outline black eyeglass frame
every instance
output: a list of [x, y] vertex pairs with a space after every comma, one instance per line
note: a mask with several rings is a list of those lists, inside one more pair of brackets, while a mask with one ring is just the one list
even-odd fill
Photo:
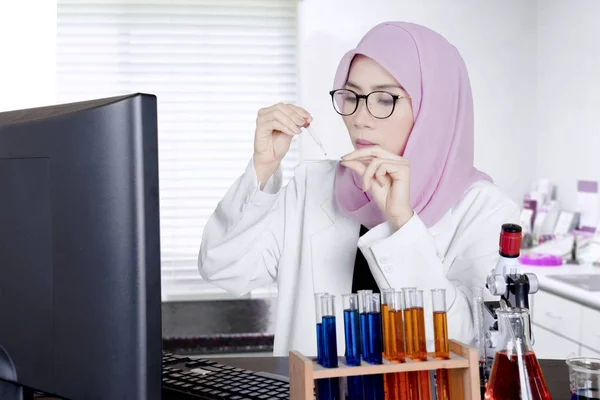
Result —
[[[359, 106], [361, 98], [365, 100], [365, 105], [370, 115], [377, 119], [387, 119], [394, 113], [396, 104], [399, 99], [409, 98], [411, 96], [402, 96], [385, 91], [380, 90], [371, 92], [365, 95], [359, 94], [351, 89], [336, 89], [329, 91], [329, 93], [332, 99], [332, 104], [335, 111], [340, 115], [345, 116], [349, 116], [355, 113]], [[375, 93], [384, 93], [389, 95], [393, 98], [393, 102], [391, 112], [385, 117], [379, 117], [374, 115], [370, 110], [368, 104], [368, 97]], [[342, 113], [338, 111], [336, 106], [334, 97], [335, 93], [340, 91], [347, 91], [352, 93], [356, 96], [357, 100], [353, 111], [349, 113]]]

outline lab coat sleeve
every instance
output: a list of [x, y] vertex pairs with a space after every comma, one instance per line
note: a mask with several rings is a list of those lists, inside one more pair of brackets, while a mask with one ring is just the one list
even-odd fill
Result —
[[484, 286], [487, 274], [495, 266], [498, 259], [498, 237], [502, 223], [517, 221], [518, 209], [514, 203], [507, 202], [477, 216], [467, 216], [459, 222], [451, 245], [459, 249], [457, 257], [448, 265], [444, 263], [444, 254], [438, 254], [434, 239], [425, 225], [416, 213], [403, 227], [396, 231], [387, 223], [380, 224], [363, 236], [358, 243], [379, 286], [384, 288], [389, 287], [399, 290], [406, 287], [415, 287], [423, 291], [427, 345], [428, 351], [433, 351], [433, 323], [431, 289], [445, 289], [449, 337], [467, 344], [473, 344], [474, 332], [471, 303], [473, 286]]
[[282, 250], [282, 242], [285, 218], [283, 208], [291, 205], [285, 203], [285, 191], [294, 191], [295, 179], [291, 180], [283, 191], [281, 187], [282, 177], [281, 169], [278, 169], [261, 191], [252, 160], [251, 160], [244, 174], [238, 178], [219, 203], [205, 226], [199, 253], [198, 264], [200, 275], [206, 280], [234, 294], [241, 295], [251, 290], [276, 281], [278, 263]]

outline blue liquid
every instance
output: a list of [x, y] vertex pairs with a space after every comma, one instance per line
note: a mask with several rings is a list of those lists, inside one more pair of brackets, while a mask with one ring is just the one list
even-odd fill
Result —
[[336, 320], [334, 316], [324, 316], [322, 319], [322, 328], [323, 336], [322, 340], [323, 344], [323, 366], [327, 368], [333, 368], [338, 367], [337, 341], [336, 334]]
[[592, 388], [588, 389], [580, 389], [575, 392], [571, 394], [571, 400], [591, 400], [599, 398], [600, 392], [600, 390], [596, 388]]
[[317, 360], [318, 364], [322, 365], [323, 363], [323, 348], [324, 346], [323, 341], [322, 328], [322, 324], [317, 322], [316, 326], [317, 342]]
[[315, 381], [316, 389], [316, 394], [317, 400], [342, 400], [340, 395], [340, 391], [339, 378], [327, 378], [323, 379], [319, 379]]
[[360, 335], [359, 316], [357, 310], [344, 310], [345, 339], [346, 351], [345, 349], [346, 364], [352, 366], [360, 365]]
[[362, 351], [361, 349], [363, 360], [368, 361], [368, 353], [369, 355], [368, 348], [369, 339], [368, 332], [367, 315], [366, 313], [362, 313], [360, 314], [361, 336], [361, 341]]
[[368, 352], [368, 358], [367, 362], [374, 364], [382, 364], [382, 345], [381, 316], [379, 312], [371, 312], [367, 314], [368, 333], [369, 337]]
[[348, 396], [348, 400], [362, 400], [366, 399], [364, 392], [363, 380], [363, 376], [349, 376], [347, 379]]
[[375, 400], [384, 400], [385, 396], [383, 376], [384, 375], [380, 374], [375, 375], [363, 375], [364, 387], [364, 392], [365, 394], [364, 399]]

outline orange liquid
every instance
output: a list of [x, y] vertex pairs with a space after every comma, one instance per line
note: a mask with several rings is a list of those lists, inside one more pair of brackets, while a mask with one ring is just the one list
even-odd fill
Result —
[[391, 318], [391, 313], [387, 304], [383, 304], [381, 307], [382, 322], [383, 328], [383, 341], [384, 353], [383, 355], [385, 359], [390, 360], [392, 359], [392, 347], [395, 347], [395, 331], [392, 327]]
[[449, 357], [448, 329], [447, 324], [447, 312], [433, 312], [434, 326], [435, 352], [435, 358], [442, 359], [448, 359]]
[[400, 362], [405, 362], [405, 335], [403, 319], [403, 315], [402, 311], [392, 311], [390, 320], [392, 321], [393, 329], [395, 333], [395, 346], [393, 347], [392, 360]]
[[[404, 314], [405, 349], [405, 355], [410, 358], [414, 358], [415, 348], [414, 332], [413, 325], [416, 319], [412, 317], [414, 313], [416, 316], [416, 309], [405, 309]], [[419, 400], [418, 372], [408, 372], [406, 374], [408, 397], [409, 400]]]
[[416, 359], [425, 361], [427, 360], [426, 337], [425, 327], [424, 312], [424, 308], [420, 307], [416, 309], [416, 324], [412, 325], [417, 328], [415, 334], [413, 334], [417, 339], [415, 348], [416, 354]]
[[386, 400], [397, 400], [397, 384], [396, 377], [394, 373], [388, 373], [384, 375], [384, 394]]
[[419, 372], [408, 372], [407, 374], [408, 388], [408, 395], [409, 400], [420, 400], [419, 389]]
[[419, 393], [419, 400], [431, 400], [430, 381], [429, 371], [418, 371]]
[[437, 400], [448, 400], [452, 398], [450, 392], [449, 377], [448, 370], [444, 369], [437, 369], [436, 372], [436, 380], [438, 395]]
[[395, 374], [397, 378], [397, 389], [398, 397], [396, 397], [400, 400], [410, 400], [409, 391], [409, 384], [408, 373], [404, 372], [400, 372]]
[[409, 393], [408, 373], [404, 372], [398, 373], [389, 373], [384, 375], [385, 389], [385, 398], [392, 400], [410, 400]]
[[404, 311], [404, 324], [406, 352], [406, 356], [410, 358], [414, 358], [415, 352], [415, 342], [413, 324], [416, 318], [413, 318], [413, 314], [416, 314], [414, 309], [408, 309]]
[[[426, 339], [425, 331], [424, 310], [421, 306], [405, 310], [404, 316], [405, 332], [406, 356], [414, 360], [427, 360]], [[431, 399], [430, 383], [428, 371], [421, 371], [407, 373], [408, 377], [409, 400], [427, 400]]]
[[[447, 322], [447, 312], [433, 312], [434, 328], [435, 350], [435, 358], [442, 359], [448, 359], [450, 355], [449, 352], [448, 333]], [[449, 380], [449, 375], [447, 370], [438, 369], [436, 372], [436, 380], [438, 391], [438, 399], [443, 400], [447, 400], [451, 398]]]
[[[386, 304], [389, 314], [389, 332], [385, 334], [385, 340], [387, 344], [391, 362], [405, 362], [404, 343], [404, 328], [402, 311], [390, 311]], [[408, 400], [408, 385], [406, 373], [390, 373], [384, 375], [385, 393], [385, 399], [394, 400]], [[384, 328], [385, 330], [385, 321]]]
[[[516, 353], [512, 354], [510, 360], [506, 351], [501, 351], [496, 353], [491, 371], [490, 378], [484, 398], [490, 400], [519, 399], [522, 388], [520, 383], [519, 366], [518, 358]], [[523, 360], [522, 365], [525, 371], [525, 381], [531, 390], [531, 400], [552, 400], [537, 359], [533, 352], [528, 352], [523, 354]]]

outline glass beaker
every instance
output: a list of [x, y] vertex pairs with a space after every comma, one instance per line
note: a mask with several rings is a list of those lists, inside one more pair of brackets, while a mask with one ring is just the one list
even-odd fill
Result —
[[499, 336], [499, 350], [495, 355], [488, 385], [484, 398], [488, 400], [513, 400], [517, 399], [538, 400], [552, 400], [549, 392], [538, 361], [530, 342], [530, 335], [529, 310], [524, 308], [497, 309]]
[[578, 357], [566, 359], [569, 370], [571, 396], [571, 400], [600, 399], [600, 358]]

